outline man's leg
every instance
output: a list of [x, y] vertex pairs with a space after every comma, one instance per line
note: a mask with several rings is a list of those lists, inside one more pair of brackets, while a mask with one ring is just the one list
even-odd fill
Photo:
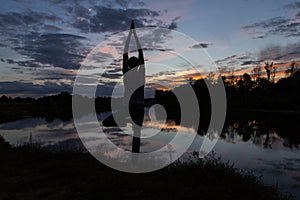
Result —
[[130, 112], [132, 119], [134, 123], [132, 124], [133, 134], [132, 148], [132, 152], [137, 153], [141, 152], [140, 151], [140, 144], [141, 130], [143, 122], [144, 116], [144, 105], [142, 104], [132, 104], [130, 107]]

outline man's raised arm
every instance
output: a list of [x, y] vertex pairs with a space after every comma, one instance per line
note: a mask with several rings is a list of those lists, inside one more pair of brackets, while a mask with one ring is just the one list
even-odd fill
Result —
[[138, 55], [140, 63], [142, 65], [144, 65], [144, 57], [142, 48], [136, 33], [135, 29], [133, 29], [133, 32], [135, 39], [138, 50], [139, 56]]
[[127, 71], [129, 71], [130, 70], [128, 66], [128, 55], [130, 40], [133, 30], [134, 29], [130, 29], [130, 31], [125, 44], [123, 55], [123, 67], [122, 69], [124, 75]]

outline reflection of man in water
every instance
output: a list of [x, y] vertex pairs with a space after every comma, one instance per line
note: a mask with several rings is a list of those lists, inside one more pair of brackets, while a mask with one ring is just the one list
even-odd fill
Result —
[[[123, 57], [123, 76], [124, 74], [123, 80], [125, 88], [124, 97], [124, 102], [129, 102], [129, 110], [131, 118], [134, 123], [132, 124], [133, 134], [132, 152], [138, 153], [140, 148], [140, 140], [141, 128], [143, 123], [144, 115], [144, 95], [145, 73], [145, 69], [143, 52], [138, 38], [135, 29], [133, 20], [132, 21], [129, 34], [125, 45]], [[133, 56], [128, 59], [128, 53], [129, 45], [132, 34], [133, 34], [138, 50], [138, 58]], [[141, 87], [135, 87], [139, 85]]]

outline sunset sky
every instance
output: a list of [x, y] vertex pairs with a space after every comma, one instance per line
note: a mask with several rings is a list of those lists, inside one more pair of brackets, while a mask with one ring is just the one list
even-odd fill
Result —
[[[252, 67], [267, 61], [274, 62], [278, 67], [279, 77], [292, 60], [300, 62], [300, 2], [287, 0], [236, 0], [220, 1], [176, 0], [172, 1], [166, 0], [137, 1], [117, 0], [112, 1], [82, 0], [3, 0], [0, 13], [0, 93], [12, 96], [31, 96], [35, 97], [67, 91], [71, 92], [76, 73], [87, 56], [97, 45], [108, 40], [115, 35], [121, 35], [128, 30], [131, 19], [135, 20], [136, 28], [149, 27], [158, 27], [171, 29], [183, 33], [197, 42], [187, 45], [183, 38], [177, 45], [196, 48], [183, 48], [194, 58], [198, 56], [198, 49], [207, 51], [209, 58], [215, 62], [222, 73], [235, 69], [238, 73], [251, 72]], [[177, 83], [190, 77], [198, 78], [199, 74], [194, 69], [179, 66], [181, 62], [164, 55], [160, 52], [168, 52], [169, 47], [160, 42], [165, 49], [154, 55], [146, 51], [145, 56], [149, 63], [148, 76], [152, 81], [160, 79], [165, 80], [172, 80]], [[112, 88], [111, 82], [121, 77], [120, 60], [122, 51], [112, 52], [112, 48], [108, 46], [101, 46], [102, 53], [107, 53], [107, 62], [111, 64], [109, 73], [105, 75], [106, 81], [100, 80], [102, 95], [110, 95]], [[153, 61], [172, 66], [156, 71], [150, 68]], [[119, 47], [123, 46], [125, 36], [119, 38]], [[173, 41], [178, 41], [179, 34], [175, 36]], [[211, 63], [200, 63], [208, 67]], [[158, 39], [155, 44], [160, 44]], [[147, 40], [141, 39], [142, 43]], [[207, 67], [206, 72], [211, 70]], [[103, 62], [99, 67], [103, 66]]]

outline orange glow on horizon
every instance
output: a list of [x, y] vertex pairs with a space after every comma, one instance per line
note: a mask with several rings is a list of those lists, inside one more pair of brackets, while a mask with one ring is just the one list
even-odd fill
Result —
[[160, 88], [156, 88], [156, 90], [165, 91], [172, 91], [170, 90], [172, 89], [168, 88], [158, 87]]

